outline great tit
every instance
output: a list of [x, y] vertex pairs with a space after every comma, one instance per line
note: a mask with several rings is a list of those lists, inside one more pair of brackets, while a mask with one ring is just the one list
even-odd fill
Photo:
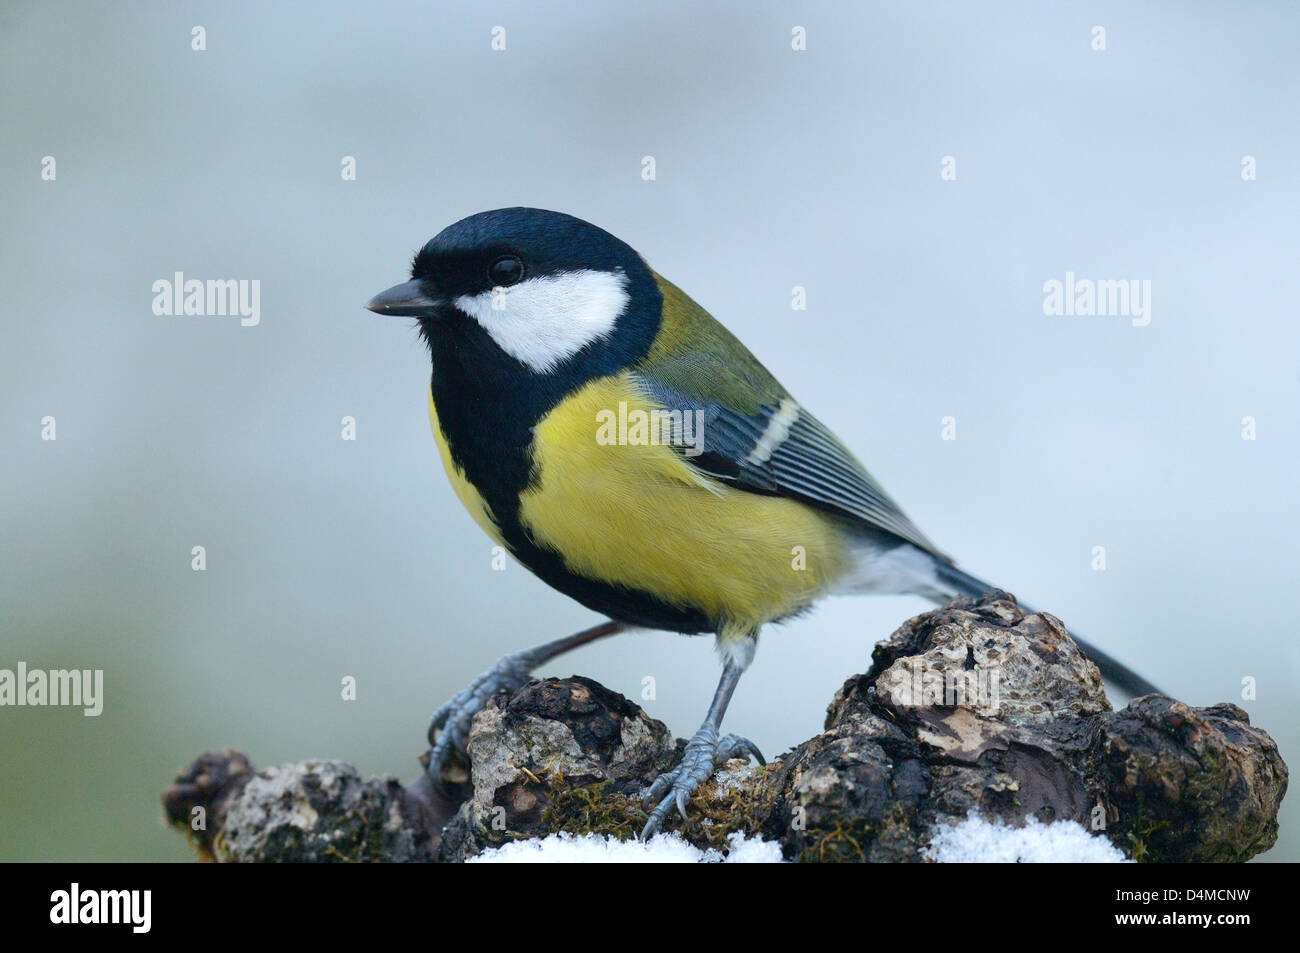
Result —
[[[940, 604], [960, 594], [978, 596], [992, 587], [959, 569], [912, 522], [835, 435], [796, 401], [742, 343], [691, 298], [656, 272], [627, 244], [595, 225], [560, 212], [518, 207], [476, 213], [444, 229], [415, 254], [410, 280], [378, 294], [366, 306], [376, 313], [415, 317], [433, 359], [428, 405], [433, 434], [453, 490], [481, 528], [538, 577], [611, 621], [503, 659], [434, 714], [427, 767], [435, 782], [453, 750], [464, 748], [471, 719], [494, 693], [523, 685], [534, 667], [572, 648], [633, 626], [714, 635], [723, 660], [723, 674], [704, 723], [688, 744], [680, 764], [648, 788], [646, 837], [660, 829], [675, 803], [684, 817], [689, 796], [727, 758], [762, 754], [748, 739], [719, 735], [723, 715], [764, 625], [796, 615], [832, 593], [914, 593]], [[1153, 686], [1102, 652], [1079, 643], [1110, 680], [1135, 695], [1154, 691]]]

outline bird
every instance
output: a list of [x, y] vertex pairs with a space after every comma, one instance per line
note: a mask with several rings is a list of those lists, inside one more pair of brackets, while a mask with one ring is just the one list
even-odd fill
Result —
[[[414, 254], [409, 279], [374, 296], [365, 306], [374, 313], [415, 318], [433, 365], [427, 399], [431, 429], [454, 493], [485, 533], [546, 584], [607, 618], [602, 624], [501, 658], [432, 715], [426, 767], [434, 782], [456, 752], [464, 752], [472, 719], [495, 694], [523, 686], [535, 668], [569, 650], [635, 628], [714, 636], [723, 670], [702, 725], [685, 746], [682, 760], [645, 789], [645, 839], [664, 829], [674, 806], [685, 819], [691, 795], [728, 759], [764, 759], [758, 747], [741, 735], [720, 733], [723, 717], [764, 627], [804, 613], [825, 596], [844, 593], [913, 593], [938, 604], [995, 588], [961, 569], [920, 531], [838, 437], [792, 396], [736, 336], [621, 239], [579, 217], [538, 208], [510, 207], [475, 213], [443, 229]], [[1107, 679], [1134, 696], [1158, 691], [1152, 684], [1097, 648], [1075, 639]]]

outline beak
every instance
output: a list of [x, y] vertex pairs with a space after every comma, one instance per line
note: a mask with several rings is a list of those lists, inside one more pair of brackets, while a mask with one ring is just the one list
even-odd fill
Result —
[[365, 307], [375, 313], [396, 316], [426, 317], [433, 316], [441, 306], [446, 305], [446, 299], [426, 294], [425, 283], [420, 280], [414, 279], [385, 290], [371, 299]]

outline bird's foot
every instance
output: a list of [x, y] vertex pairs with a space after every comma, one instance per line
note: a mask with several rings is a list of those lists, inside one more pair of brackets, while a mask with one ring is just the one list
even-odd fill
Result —
[[432, 717], [428, 731], [429, 750], [424, 758], [426, 770], [435, 787], [442, 788], [443, 771], [455, 756], [467, 754], [468, 735], [474, 717], [485, 708], [489, 699], [501, 692], [512, 692], [528, 683], [536, 660], [532, 651], [523, 651], [504, 656], [489, 669], [478, 676], [468, 686], [439, 708]]
[[719, 740], [717, 730], [706, 723], [687, 744], [682, 760], [677, 767], [659, 776], [644, 793], [643, 800], [646, 809], [657, 802], [640, 837], [645, 841], [659, 831], [675, 805], [684, 820], [689, 799], [698, 787], [712, 776], [717, 767], [734, 758], [749, 759], [752, 755], [761, 765], [766, 763], [759, 749], [748, 739], [732, 734]]

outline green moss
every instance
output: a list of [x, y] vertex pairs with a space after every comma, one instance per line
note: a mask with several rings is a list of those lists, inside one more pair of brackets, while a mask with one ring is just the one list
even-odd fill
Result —
[[832, 828], [809, 832], [811, 836], [799, 854], [799, 862], [832, 863], [861, 863], [867, 860], [866, 849], [875, 837], [874, 827], [860, 818], [847, 822], [838, 819]]
[[901, 860], [915, 857], [916, 849], [914, 829], [916, 821], [914, 811], [904, 804], [894, 803], [887, 811], [886, 816], [877, 822], [859, 817], [846, 820], [836, 818], [833, 826], [810, 828], [797, 845], [799, 862], [826, 863], [861, 863], [875, 860]]
[[549, 805], [543, 813], [543, 822], [547, 829], [558, 832], [562, 831], [578, 835], [593, 833], [626, 841], [636, 838], [648, 817], [635, 801], [623, 795], [607, 792], [608, 781], [580, 787], [570, 787], [557, 773], [547, 773], [544, 778], [548, 791]]
[[745, 789], [729, 788], [721, 791], [716, 781], [711, 779], [697, 790], [689, 805], [687, 821], [682, 822], [680, 830], [683, 836], [695, 846], [706, 849], [726, 850], [731, 836], [736, 833], [754, 833], [755, 819], [766, 815], [756, 794], [764, 787], [758, 783], [748, 784]]
[[[542, 814], [543, 827], [551, 831], [562, 831], [581, 836], [589, 832], [626, 841], [637, 838], [649, 818], [639, 799], [608, 791], [608, 781], [582, 786], [573, 786], [556, 772], [544, 772], [536, 780], [546, 785], [549, 804]], [[700, 787], [690, 800], [687, 821], [681, 821], [674, 811], [672, 820], [676, 830], [690, 843], [702, 849], [726, 849], [729, 836], [739, 831], [749, 832], [759, 814], [757, 798], [752, 792], [756, 785], [745, 791], [734, 789], [721, 793], [712, 779]]]
[[1128, 856], [1136, 862], [1158, 862], [1168, 859], [1151, 852], [1148, 842], [1152, 835], [1169, 826], [1168, 819], [1152, 820], [1147, 818], [1143, 800], [1139, 798], [1137, 814], [1132, 829], [1126, 832], [1125, 837], [1129, 845]]

